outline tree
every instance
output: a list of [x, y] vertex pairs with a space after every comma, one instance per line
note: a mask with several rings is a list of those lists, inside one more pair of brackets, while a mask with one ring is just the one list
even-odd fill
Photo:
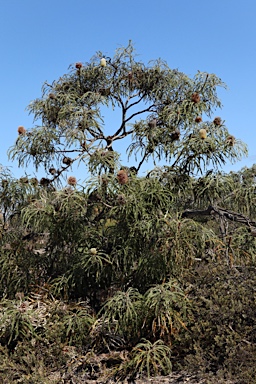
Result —
[[[76, 63], [70, 67], [70, 72], [51, 84], [44, 83], [42, 97], [29, 104], [28, 111], [34, 115], [36, 126], [31, 129], [18, 128], [18, 139], [8, 154], [22, 166], [32, 162], [36, 169], [42, 165], [47, 175], [39, 180], [26, 176], [16, 181], [6, 169], [1, 172], [1, 207], [2, 211], [0, 292], [5, 298], [1, 305], [5, 313], [0, 319], [0, 340], [17, 358], [23, 350], [23, 346], [35, 339], [37, 344], [45, 342], [52, 353], [56, 339], [59, 358], [67, 361], [67, 356], [60, 351], [60, 345], [75, 348], [87, 356], [83, 366], [89, 373], [92, 362], [88, 356], [92, 353], [112, 352], [126, 350], [128, 355], [127, 359], [116, 358], [112, 372], [120, 377], [131, 376], [137, 372], [149, 374], [168, 373], [172, 368], [170, 353], [177, 364], [189, 364], [192, 349], [196, 350], [193, 359], [219, 359], [218, 349], [230, 337], [232, 347], [221, 357], [229, 363], [230, 352], [237, 341], [228, 334], [233, 323], [224, 328], [222, 339], [215, 342], [213, 352], [200, 333], [200, 329], [211, 329], [207, 334], [211, 338], [215, 326], [210, 320], [205, 324], [209, 311], [201, 319], [199, 295], [209, 303], [224, 288], [227, 276], [246, 278], [252, 287], [254, 280], [250, 273], [255, 267], [255, 167], [237, 173], [223, 174], [218, 168], [229, 160], [234, 161], [246, 153], [246, 145], [230, 134], [222, 119], [213, 115], [221, 103], [217, 96], [217, 88], [225, 86], [216, 75], [200, 72], [192, 79], [179, 71], [170, 69], [166, 63], [160, 59], [147, 66], [137, 60], [131, 41], [127, 47], [118, 49], [112, 59], [99, 52], [87, 63]], [[121, 110], [120, 124], [116, 127], [104, 127], [103, 111], [106, 106]], [[136, 163], [129, 166], [121, 163], [116, 147], [127, 138], [131, 138], [126, 153]], [[66, 177], [76, 162], [84, 166], [91, 179], [79, 184], [75, 175]], [[238, 334], [246, 325], [246, 342], [254, 343], [250, 322], [254, 315], [253, 311], [236, 330]], [[253, 297], [249, 288], [244, 295], [248, 300], [241, 305], [241, 311], [252, 306]], [[152, 159], [155, 167], [144, 176], [140, 175], [142, 165]], [[50, 357], [44, 344], [44, 354], [38, 358], [44, 366]], [[223, 285], [215, 286], [211, 280], [216, 274]], [[236, 369], [227, 363], [229, 372]], [[38, 307], [43, 308], [44, 315], [39, 314]], [[207, 281], [214, 287], [210, 293]], [[212, 370], [220, 366], [214, 361]], [[56, 358], [55, 367], [62, 362]], [[222, 306], [221, 300], [214, 307]], [[238, 304], [235, 296], [232, 302]], [[216, 313], [221, 319], [221, 311]]]
[[[217, 166], [225, 163], [226, 159], [235, 160], [247, 150], [241, 142], [230, 135], [221, 118], [217, 117], [211, 121], [202, 121], [205, 117], [210, 119], [214, 110], [222, 105], [217, 96], [217, 87], [225, 87], [224, 83], [214, 74], [200, 72], [192, 79], [177, 70], [171, 70], [165, 62], [159, 59], [147, 66], [135, 59], [133, 45], [129, 43], [128, 48], [119, 48], [113, 58], [105, 58], [103, 67], [100, 60], [104, 55], [99, 51], [88, 64], [77, 63], [70, 67], [70, 72], [51, 84], [44, 83], [42, 97], [35, 100], [28, 106], [28, 110], [40, 124], [32, 129], [20, 134], [15, 146], [10, 151], [11, 159], [17, 159], [22, 166], [31, 161], [37, 167], [42, 164], [49, 175], [55, 180], [76, 161], [86, 163], [91, 173], [107, 171], [119, 166], [118, 153], [114, 150], [117, 143], [126, 137], [131, 135], [131, 144], [128, 149], [129, 157], [133, 154], [141, 159], [133, 171], [139, 171], [142, 163], [153, 157], [154, 161], [166, 160], [170, 170], [183, 174], [202, 172], [208, 165]], [[121, 109], [121, 121], [117, 127], [103, 127], [104, 119], [101, 112], [103, 106]], [[55, 174], [53, 168], [57, 169]]]

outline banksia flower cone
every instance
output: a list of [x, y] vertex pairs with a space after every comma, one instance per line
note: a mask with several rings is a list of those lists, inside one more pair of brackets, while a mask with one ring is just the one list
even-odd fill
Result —
[[29, 181], [27, 177], [22, 177], [18, 180], [23, 184], [27, 184]]
[[121, 194], [117, 196], [117, 203], [120, 205], [124, 205], [126, 202], [125, 196], [122, 194]]
[[234, 146], [235, 142], [235, 137], [231, 135], [229, 136], [228, 136], [226, 141], [227, 145], [232, 146]]
[[106, 59], [105, 58], [101, 58], [100, 63], [101, 66], [104, 67], [106, 66]]
[[77, 182], [76, 177], [72, 176], [70, 176], [69, 178], [68, 176], [67, 183], [72, 186], [73, 186], [77, 184]]
[[199, 103], [200, 101], [200, 95], [197, 93], [193, 93], [191, 97], [191, 100], [195, 103]]
[[172, 141], [179, 140], [180, 136], [180, 132], [177, 128], [175, 131], [171, 133], [171, 137]]
[[64, 157], [62, 161], [64, 164], [69, 165], [72, 163], [72, 159], [68, 157]]
[[32, 178], [31, 177], [30, 182], [32, 186], [37, 186], [38, 185], [38, 181], [37, 178]]
[[55, 175], [57, 172], [55, 168], [52, 167], [49, 169], [49, 173], [53, 175]]
[[18, 129], [18, 134], [21, 135], [25, 134], [26, 133], [26, 129], [22, 126], [19, 126]]
[[44, 177], [40, 179], [40, 185], [43, 186], [48, 186], [50, 184], [50, 180], [46, 178], [44, 178]]
[[220, 117], [216, 117], [213, 121], [214, 124], [220, 126], [222, 121]]
[[117, 177], [119, 184], [123, 185], [128, 183], [128, 178], [129, 180], [127, 172], [123, 170], [120, 170], [119, 172], [118, 170]]
[[149, 121], [148, 124], [148, 125], [150, 129], [155, 129], [157, 125], [157, 120], [155, 119], [153, 119]]
[[205, 129], [200, 129], [199, 132], [199, 137], [202, 139], [206, 139], [207, 135], [207, 133]]

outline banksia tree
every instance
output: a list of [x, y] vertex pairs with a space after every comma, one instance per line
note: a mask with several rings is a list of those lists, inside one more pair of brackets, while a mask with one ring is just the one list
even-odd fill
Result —
[[[41, 297], [45, 294], [65, 302], [54, 319], [50, 318], [45, 331], [35, 328], [35, 332], [43, 332], [37, 340], [57, 338], [59, 345], [77, 346], [101, 353], [128, 348], [128, 363], [121, 363], [115, 374], [126, 375], [139, 368], [141, 374], [169, 372], [172, 366], [170, 356], [184, 356], [186, 348], [202, 352], [204, 346], [201, 338], [185, 332], [190, 328], [194, 332], [194, 324], [204, 325], [200, 316], [198, 297], [193, 296], [197, 289], [210, 307], [208, 295], [199, 288], [200, 283], [206, 286], [207, 270], [214, 274], [218, 264], [224, 277], [232, 267], [251, 266], [255, 263], [256, 244], [253, 230], [256, 226], [255, 181], [256, 173], [255, 168], [227, 175], [218, 170], [229, 161], [236, 161], [247, 153], [246, 146], [231, 134], [222, 119], [213, 116], [221, 106], [216, 90], [226, 85], [215, 75], [199, 71], [193, 78], [168, 66], [166, 62], [159, 59], [147, 65], [137, 60], [131, 41], [126, 48], [118, 48], [112, 58], [100, 51], [87, 62], [76, 62], [70, 66], [69, 72], [50, 84], [45, 82], [41, 97], [31, 102], [27, 109], [40, 124], [29, 130], [19, 126], [17, 142], [9, 151], [10, 157], [22, 166], [32, 163], [36, 170], [42, 166], [47, 174], [39, 180], [27, 177], [26, 182], [15, 181], [8, 173], [2, 171], [0, 189], [2, 215], [0, 223], [2, 252], [0, 258], [1, 273], [0, 292], [13, 301], [20, 292], [30, 297]], [[104, 107], [109, 107], [121, 117], [117, 125], [104, 126]], [[70, 175], [78, 164], [88, 179], [77, 186], [77, 178]], [[65, 332], [57, 326], [52, 330], [54, 321], [63, 315]], [[0, 339], [19, 341], [12, 336], [2, 336], [0, 323]], [[121, 141], [127, 145], [127, 151], [119, 154]], [[72, 307], [75, 302], [82, 301], [84, 308]], [[214, 343], [220, 342], [213, 331]], [[219, 296], [212, 291], [213, 298]], [[231, 328], [225, 328], [227, 335]]]
[[[237, 160], [246, 150], [241, 142], [237, 141], [232, 150], [226, 150], [226, 137], [230, 134], [224, 124], [218, 132], [221, 121], [218, 117], [213, 120], [217, 130], [209, 130], [211, 140], [216, 143], [207, 153], [202, 146], [195, 147], [190, 139], [197, 129], [195, 123], [202, 121], [198, 116], [205, 115], [205, 124], [212, 124], [206, 121], [221, 104], [217, 94], [217, 88], [226, 86], [216, 75], [202, 72], [198, 72], [193, 79], [182, 73], [168, 67], [167, 63], [160, 59], [147, 66], [136, 60], [133, 46], [130, 42], [128, 47], [118, 49], [112, 59], [99, 52], [87, 63], [78, 62], [70, 67], [69, 73], [50, 84], [44, 83], [42, 97], [32, 101], [28, 108], [29, 112], [34, 115], [36, 120], [41, 120], [41, 125], [28, 130], [28, 135], [20, 134], [16, 144], [9, 150], [10, 158], [18, 159], [20, 166], [31, 162], [37, 167], [44, 166], [46, 171], [55, 161], [54, 168], [61, 170], [62, 160], [66, 167], [59, 176], [75, 163], [84, 164], [93, 164], [89, 171], [94, 173], [106, 171], [113, 173], [113, 169], [118, 166], [118, 144], [122, 138], [130, 137], [130, 145], [127, 152], [129, 158], [138, 158], [137, 171], [149, 160], [166, 161], [170, 167], [179, 168], [184, 172], [185, 168], [192, 172], [200, 171], [203, 164], [216, 167], [230, 160]], [[102, 110], [104, 106], [112, 107], [114, 111], [121, 108], [121, 120], [117, 127], [112, 126], [104, 128]], [[101, 153], [108, 153], [107, 160], [103, 157]], [[198, 162], [199, 158], [204, 160]]]

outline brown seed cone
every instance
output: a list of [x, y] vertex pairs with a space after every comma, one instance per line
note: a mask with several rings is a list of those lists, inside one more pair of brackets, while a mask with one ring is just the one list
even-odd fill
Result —
[[4, 179], [1, 181], [1, 183], [3, 188], [8, 185], [8, 180]]
[[36, 186], [38, 185], [38, 181], [37, 178], [31, 178], [30, 181], [31, 185]]
[[81, 69], [83, 65], [82, 64], [81, 62], [77, 62], [75, 65], [75, 66], [77, 69]]
[[18, 180], [23, 184], [27, 184], [29, 181], [27, 177], [22, 177]]
[[100, 87], [99, 92], [101, 96], [109, 96], [111, 92], [110, 89], [111, 88], [101, 88]]
[[45, 186], [49, 185], [50, 184], [50, 180], [46, 178], [44, 178], [44, 177], [40, 179], [40, 185]]
[[123, 170], [120, 170], [119, 172], [118, 170], [117, 177], [119, 184], [123, 185], [128, 183], [129, 178], [127, 172]]
[[49, 169], [49, 173], [53, 175], [57, 173], [57, 170], [55, 168], [52, 167]]
[[171, 133], [171, 137], [172, 141], [174, 141], [179, 140], [180, 136], [180, 132], [177, 128], [175, 131]]
[[216, 117], [213, 121], [214, 124], [218, 126], [220, 126], [222, 121], [220, 117]]
[[195, 103], [199, 103], [200, 101], [200, 95], [197, 93], [193, 93], [191, 97], [191, 100]]
[[56, 97], [54, 93], [49, 93], [48, 97], [51, 99], [55, 99]]
[[69, 165], [72, 163], [72, 159], [69, 157], [64, 157], [62, 161], [64, 164]]
[[121, 194], [117, 196], [117, 203], [120, 205], [124, 205], [126, 202], [125, 196], [122, 194]]
[[195, 122], [198, 123], [202, 122], [202, 117], [201, 116], [197, 116], [195, 119]]
[[232, 146], [234, 146], [235, 142], [235, 137], [231, 135], [229, 135], [226, 140], [227, 145]]
[[153, 119], [149, 121], [148, 124], [149, 128], [152, 129], [156, 128], [157, 123], [157, 119]]
[[72, 186], [73, 186], [77, 184], [77, 182], [76, 177], [72, 176], [70, 176], [69, 178], [68, 176], [67, 183]]
[[18, 134], [21, 135], [25, 134], [26, 133], [26, 129], [22, 126], [19, 126], [18, 129]]

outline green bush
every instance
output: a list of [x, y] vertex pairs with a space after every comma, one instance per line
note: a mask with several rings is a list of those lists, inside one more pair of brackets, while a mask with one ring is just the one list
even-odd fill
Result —
[[[45, 169], [40, 181], [27, 175], [17, 180], [2, 166], [0, 174], [0, 337], [2, 364], [0, 368], [0, 381], [35, 383], [83, 381], [105, 374], [108, 378], [116, 376], [124, 380], [126, 376], [168, 374], [173, 369], [196, 370], [221, 380], [231, 378], [244, 384], [255, 382], [255, 305], [256, 199], [255, 188], [256, 166], [225, 175], [220, 169], [228, 161], [236, 161], [247, 154], [247, 147], [241, 140], [231, 135], [223, 118], [214, 116], [222, 105], [216, 91], [226, 85], [214, 74], [199, 72], [192, 78], [170, 67], [161, 59], [145, 64], [137, 60], [133, 46], [130, 41], [128, 46], [117, 49], [112, 59], [99, 52], [88, 62], [72, 65], [67, 73], [51, 84], [45, 83], [40, 97], [31, 102], [28, 109], [38, 124], [29, 129], [19, 126], [17, 140], [7, 153], [20, 167], [32, 163], [36, 169]], [[120, 121], [105, 127], [103, 114], [106, 107], [119, 112]], [[74, 170], [77, 164], [83, 169], [85, 180], [79, 180]], [[119, 142], [126, 145], [126, 152], [118, 154]], [[142, 174], [142, 169], [152, 163], [155, 167]]]
[[205, 372], [213, 372], [217, 375], [228, 378], [234, 378], [240, 383], [253, 383], [256, 379], [255, 359], [256, 351], [256, 336], [255, 327], [256, 305], [255, 287], [256, 281], [254, 268], [243, 267], [230, 269], [220, 264], [215, 266], [208, 265], [198, 271], [199, 275], [194, 275], [191, 279], [192, 284], [191, 299], [193, 316], [189, 325], [187, 333], [178, 348], [182, 347], [184, 341], [186, 340], [183, 354], [186, 367], [193, 370], [199, 370]]

